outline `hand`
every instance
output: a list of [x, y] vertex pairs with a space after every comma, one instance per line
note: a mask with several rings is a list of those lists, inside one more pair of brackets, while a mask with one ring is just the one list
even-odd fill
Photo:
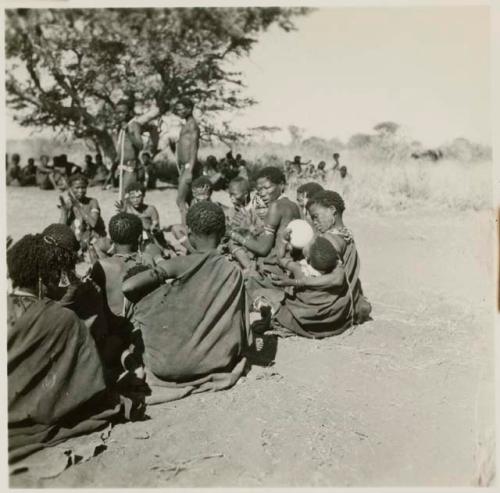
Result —
[[119, 212], [125, 212], [126, 206], [124, 201], [122, 200], [120, 200], [115, 202], [115, 207], [118, 213]]
[[247, 238], [240, 234], [234, 231], [231, 234], [231, 240], [236, 243], [241, 245], [245, 245], [244, 244]]
[[283, 287], [296, 285], [296, 281], [293, 279], [287, 277], [281, 276], [275, 274], [271, 274], [271, 280], [274, 285]]
[[58, 208], [63, 210], [67, 212], [68, 211], [71, 209], [71, 203], [67, 203], [61, 195], [59, 197], [59, 205], [57, 205]]

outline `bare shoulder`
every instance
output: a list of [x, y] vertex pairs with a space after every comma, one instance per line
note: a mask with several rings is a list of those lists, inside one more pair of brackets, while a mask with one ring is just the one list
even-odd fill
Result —
[[276, 203], [277, 204], [281, 211], [288, 214], [292, 214], [296, 212], [300, 214], [300, 212], [297, 204], [286, 197], [284, 197], [274, 203]]
[[341, 254], [344, 252], [346, 245], [346, 241], [339, 235], [337, 234], [327, 233], [323, 236], [330, 241], [339, 254]]

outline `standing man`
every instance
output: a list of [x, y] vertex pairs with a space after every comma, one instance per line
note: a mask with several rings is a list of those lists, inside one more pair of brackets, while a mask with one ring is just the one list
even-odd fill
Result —
[[131, 183], [135, 181], [139, 181], [139, 173], [140, 169], [139, 154], [143, 146], [141, 135], [141, 126], [134, 116], [133, 107], [129, 100], [124, 99], [119, 101], [116, 107], [117, 118], [120, 123], [119, 131], [116, 136], [115, 146], [117, 155], [117, 159], [111, 171], [113, 175], [117, 168], [122, 177], [120, 185], [120, 200], [123, 199], [124, 192]]
[[193, 115], [194, 103], [188, 98], [182, 98], [175, 104], [174, 113], [185, 121], [181, 129], [177, 145], [177, 163], [179, 174], [179, 179], [178, 192], [176, 202], [181, 214], [181, 218], [182, 224], [186, 224], [186, 214], [191, 198], [191, 184], [193, 179], [201, 175], [202, 170], [197, 158], [197, 154], [199, 146], [200, 131], [197, 123]]

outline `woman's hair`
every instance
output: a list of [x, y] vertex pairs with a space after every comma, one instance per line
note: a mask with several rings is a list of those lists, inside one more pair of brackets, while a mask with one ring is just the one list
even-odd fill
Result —
[[308, 201], [307, 206], [308, 210], [312, 205], [316, 204], [326, 208], [334, 207], [337, 211], [337, 212], [341, 213], [345, 210], [345, 206], [344, 201], [340, 195], [336, 191], [324, 190], [314, 194]]
[[207, 188], [211, 191], [212, 191], [213, 187], [212, 183], [208, 177], [204, 176], [200, 176], [192, 181], [191, 187], [192, 189]]
[[139, 191], [140, 192], [145, 196], [146, 190], [145, 186], [142, 183], [135, 181], [131, 183], [126, 187], [126, 193], [135, 192]]
[[46, 268], [47, 272], [64, 271], [73, 271], [77, 262], [80, 245], [74, 233], [70, 227], [64, 224], [55, 223], [50, 225], [43, 231], [41, 236], [42, 244], [42, 256], [44, 264], [41, 269]]
[[29, 234], [24, 236], [8, 249], [7, 254], [7, 262], [8, 274], [12, 282], [14, 287], [35, 289], [38, 282], [40, 268], [41, 246], [41, 235], [35, 235]]
[[286, 180], [285, 176], [283, 172], [280, 168], [272, 166], [262, 168], [257, 175], [257, 179], [262, 178], [266, 178], [270, 181], [275, 184], [286, 184]]
[[311, 197], [315, 194], [321, 191], [324, 191], [324, 189], [319, 183], [315, 182], [309, 182], [299, 186], [297, 189], [297, 193], [301, 194], [305, 194], [307, 197]]
[[120, 212], [112, 217], [109, 223], [109, 233], [112, 241], [121, 245], [132, 245], [136, 244], [143, 230], [142, 221], [137, 215], [124, 212]]
[[53, 224], [47, 228], [40, 234], [34, 235], [30, 234], [23, 237], [10, 248], [7, 253], [7, 262], [9, 275], [15, 287], [36, 289], [39, 279], [46, 285], [59, 276], [61, 271], [69, 272], [75, 269], [79, 245], [70, 228], [62, 224]]
[[68, 181], [70, 186], [79, 181], [83, 182], [87, 187], [89, 182], [87, 177], [81, 173], [79, 172], [77, 172], [70, 176], [70, 177]]
[[186, 218], [187, 225], [193, 233], [202, 236], [207, 236], [211, 234], [216, 234], [220, 237], [224, 236], [225, 232], [225, 216], [222, 208], [218, 205], [208, 201], [201, 201], [191, 206], [188, 210]]

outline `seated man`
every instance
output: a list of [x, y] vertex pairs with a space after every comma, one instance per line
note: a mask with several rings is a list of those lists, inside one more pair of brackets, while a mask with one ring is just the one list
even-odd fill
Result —
[[[158, 263], [154, 270], [139, 273], [123, 282], [123, 292], [134, 303], [132, 320], [136, 328], [141, 327], [145, 348], [144, 357], [148, 382], [153, 391], [149, 404], [173, 399], [172, 394], [166, 387], [180, 387], [182, 395], [195, 391], [218, 390], [231, 387], [243, 373], [246, 359], [243, 355], [251, 340], [246, 321], [247, 315], [243, 277], [239, 268], [229, 262], [217, 252], [218, 245], [225, 232], [225, 218], [222, 209], [217, 205], [205, 200], [190, 207], [187, 214], [187, 223], [189, 239], [194, 251], [188, 256], [175, 258]], [[174, 282], [165, 283], [168, 279]]]
[[40, 163], [37, 168], [36, 175], [36, 183], [39, 188], [43, 190], [51, 190], [55, 188], [55, 182], [53, 176], [54, 172], [54, 168], [50, 161], [49, 156], [43, 154], [40, 158]]
[[29, 158], [26, 167], [22, 168], [20, 174], [20, 178], [19, 178], [21, 186], [36, 186], [36, 175], [37, 169], [34, 158]]
[[12, 155], [10, 163], [7, 163], [6, 174], [6, 182], [7, 186], [19, 186], [21, 185], [20, 181], [21, 175], [20, 158], [19, 154], [16, 153]]

